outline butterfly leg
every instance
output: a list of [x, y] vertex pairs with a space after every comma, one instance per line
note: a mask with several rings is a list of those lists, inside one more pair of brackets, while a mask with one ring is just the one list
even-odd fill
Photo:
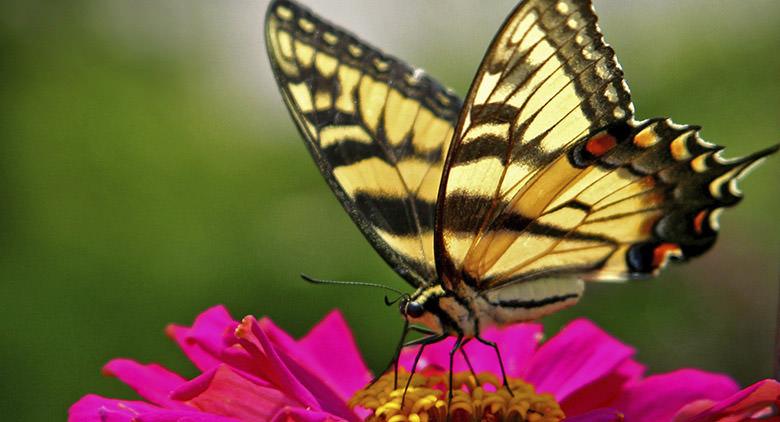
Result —
[[416, 355], [406, 384], [402, 395], [401, 408], [403, 408], [405, 397], [414, 375], [420, 358], [426, 346], [443, 340], [449, 335], [446, 334], [437, 334], [410, 341], [404, 344], [403, 347], [418, 345], [421, 345]]
[[408, 320], [405, 320], [401, 337], [399, 342], [396, 348], [393, 359], [389, 362], [385, 369], [377, 374], [368, 385], [369, 386], [373, 385], [389, 370], [391, 366], [394, 367], [394, 389], [398, 388], [397, 387], [398, 375], [398, 362], [400, 355], [401, 350], [404, 345], [405, 339], [409, 331], [409, 324]]
[[463, 334], [458, 332], [458, 336], [453, 347], [449, 353], [449, 383], [448, 390], [447, 413], [447, 419], [449, 422], [450, 416], [450, 407], [453, 396], [453, 368], [454, 356], [457, 351], [462, 347], [463, 343]]
[[499, 349], [496, 343], [482, 338], [478, 336], [475, 338], [480, 342], [494, 349], [499, 363], [503, 380], [503, 383], [505, 387], [510, 394], [510, 395], [514, 396], [514, 395], [509, 385], [504, 366], [503, 361], [501, 357]]
[[[393, 389], [397, 389], [398, 383], [398, 361], [400, 357], [400, 353], [402, 348], [406, 346], [403, 343], [404, 340], [409, 331], [416, 331], [423, 334], [428, 336], [438, 334], [435, 332], [425, 327], [417, 326], [409, 326], [407, 319], [404, 328], [404, 333], [398, 346], [395, 355], [395, 359], [393, 360], [394, 372], [394, 385]], [[385, 370], [385, 373], [389, 369], [389, 365]]]
[[479, 386], [480, 382], [470, 360], [467, 355], [465, 351], [465, 347], [467, 343], [472, 339], [470, 338], [464, 341], [460, 349], [460, 351], [471, 373], [474, 378], [477, 385]]

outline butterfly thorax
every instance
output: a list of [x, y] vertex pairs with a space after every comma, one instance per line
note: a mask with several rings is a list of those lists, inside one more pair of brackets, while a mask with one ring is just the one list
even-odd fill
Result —
[[401, 313], [413, 324], [422, 325], [437, 333], [461, 334], [467, 337], [472, 337], [477, 334], [478, 321], [475, 317], [473, 305], [474, 295], [462, 292], [446, 291], [440, 283], [421, 287], [416, 291], [405, 301], [401, 305]]
[[569, 278], [544, 279], [514, 283], [499, 288], [480, 291], [471, 287], [465, 283], [459, 283], [456, 291], [448, 291], [440, 284], [421, 287], [405, 301], [401, 305], [401, 311], [411, 323], [423, 325], [438, 333], [447, 333], [469, 337], [477, 336], [483, 330], [490, 327], [535, 320], [543, 316], [573, 305], [578, 302], [584, 291], [584, 285], [581, 280]]

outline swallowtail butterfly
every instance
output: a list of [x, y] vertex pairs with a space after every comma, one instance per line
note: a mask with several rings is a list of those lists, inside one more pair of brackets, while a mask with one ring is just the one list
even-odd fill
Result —
[[383, 53], [291, 0], [272, 1], [266, 20], [266, 40], [273, 71], [287, 107], [326, 181], [366, 238], [394, 270], [416, 290], [401, 301], [401, 311], [408, 323], [419, 325], [427, 336], [413, 343], [426, 345], [452, 335], [457, 336], [455, 350], [471, 337], [499, 349], [479, 336], [485, 327], [535, 319], [576, 303], [582, 297], [585, 281], [626, 280], [655, 276], [670, 260], [683, 261], [705, 253], [716, 240], [720, 211], [740, 201], [737, 181], [778, 146], [736, 159], [721, 158], [722, 147], [701, 140], [698, 126], [681, 125], [664, 118], [636, 121], [629, 91], [613, 50], [604, 41], [590, 0], [524, 0], [515, 8], [492, 41], [464, 101], [421, 70]]

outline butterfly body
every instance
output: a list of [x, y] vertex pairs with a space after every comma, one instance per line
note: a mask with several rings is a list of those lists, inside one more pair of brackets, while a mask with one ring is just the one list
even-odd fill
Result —
[[[584, 291], [584, 283], [577, 279], [542, 279], [525, 283], [517, 283], [481, 293], [462, 283], [456, 293], [445, 290], [439, 282], [427, 287], [420, 288], [401, 304], [401, 312], [408, 318], [409, 322], [422, 325], [434, 332], [455, 335], [462, 335], [467, 338], [475, 337], [482, 331], [492, 326], [502, 326], [519, 322], [531, 321], [577, 303]], [[409, 312], [407, 307], [413, 303], [419, 305], [423, 312], [415, 316], [416, 312]]]

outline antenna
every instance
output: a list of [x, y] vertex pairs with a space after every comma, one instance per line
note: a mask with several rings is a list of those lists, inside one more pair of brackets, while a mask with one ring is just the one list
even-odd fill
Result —
[[353, 281], [344, 281], [332, 280], [318, 279], [314, 278], [302, 273], [301, 276], [304, 280], [314, 284], [336, 285], [349, 286], [353, 286], [372, 287], [384, 289], [398, 294], [402, 296], [407, 294], [399, 290], [388, 286], [386, 286], [381, 284], [365, 282]]

